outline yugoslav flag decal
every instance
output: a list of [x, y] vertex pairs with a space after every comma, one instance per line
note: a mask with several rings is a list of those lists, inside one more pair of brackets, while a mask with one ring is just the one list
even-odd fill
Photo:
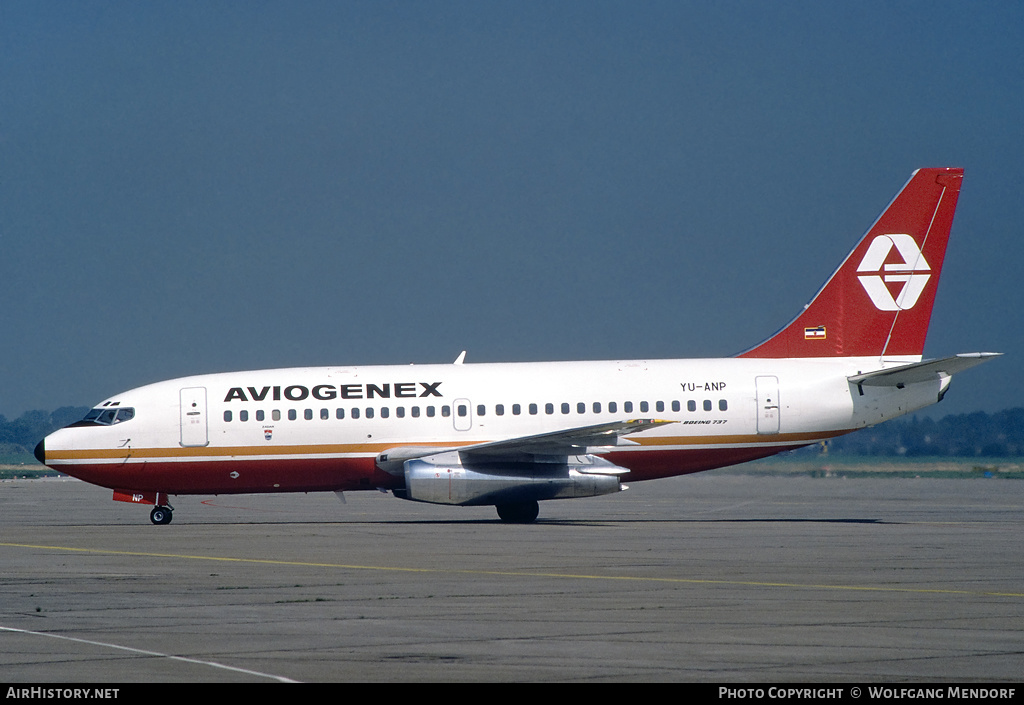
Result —
[[[911, 309], [918, 300], [931, 276], [930, 269], [920, 249], [914, 239], [909, 234], [883, 234], [874, 238], [857, 270], [859, 280], [875, 307], [882, 311], [897, 311]], [[886, 264], [885, 260], [894, 246], [904, 262]], [[903, 283], [895, 298], [887, 285], [889, 283]]]

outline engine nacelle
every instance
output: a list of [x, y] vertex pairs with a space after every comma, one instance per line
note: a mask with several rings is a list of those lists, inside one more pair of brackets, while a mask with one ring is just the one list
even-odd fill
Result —
[[457, 453], [444, 453], [436, 456], [409, 460], [404, 463], [405, 490], [396, 490], [395, 495], [405, 499], [433, 503], [455, 505], [490, 505], [554, 499], [596, 496], [620, 491], [622, 487], [618, 475], [629, 471], [596, 456], [573, 456], [554, 459], [550, 462], [506, 463], [487, 465], [463, 466]]

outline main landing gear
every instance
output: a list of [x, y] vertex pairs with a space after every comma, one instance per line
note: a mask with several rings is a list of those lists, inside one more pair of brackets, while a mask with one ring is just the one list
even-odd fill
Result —
[[500, 519], [506, 523], [531, 523], [535, 521], [539, 513], [539, 505], [537, 501], [520, 502], [501, 504], [496, 505], [496, 509]]
[[153, 524], [160, 525], [170, 524], [173, 517], [173, 511], [171, 507], [167, 506], [157, 506], [151, 511], [150, 518]]

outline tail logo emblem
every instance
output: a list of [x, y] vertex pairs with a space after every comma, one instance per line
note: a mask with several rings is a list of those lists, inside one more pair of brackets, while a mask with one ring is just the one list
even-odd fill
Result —
[[[859, 280], [875, 307], [882, 311], [897, 311], [910, 309], [915, 305], [930, 278], [930, 268], [915, 240], [909, 234], [884, 234], [874, 238], [857, 270]], [[884, 263], [894, 247], [904, 261], [896, 263]], [[888, 283], [903, 283], [895, 297], [888, 287]]]

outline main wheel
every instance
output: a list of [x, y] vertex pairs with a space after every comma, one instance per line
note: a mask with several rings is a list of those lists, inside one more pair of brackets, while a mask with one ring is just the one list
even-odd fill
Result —
[[171, 523], [173, 515], [171, 509], [167, 507], [157, 506], [151, 512], [150, 516], [152, 523], [159, 525], [165, 525]]
[[509, 523], [531, 523], [536, 520], [539, 513], [539, 505], [537, 501], [529, 501], [525, 502], [502, 504], [496, 505], [496, 509], [500, 519], [504, 522]]

